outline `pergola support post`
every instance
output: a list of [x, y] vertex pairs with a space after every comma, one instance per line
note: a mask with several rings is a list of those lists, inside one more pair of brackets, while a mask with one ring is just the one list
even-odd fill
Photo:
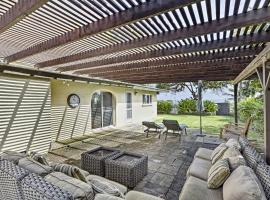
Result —
[[234, 116], [235, 124], [238, 124], [238, 83], [234, 85]]
[[267, 163], [270, 164], [270, 88], [269, 90], [270, 84], [270, 65], [266, 63], [266, 60], [264, 60], [262, 66], [262, 70], [256, 69], [258, 70], [256, 70], [261, 83], [262, 84], [264, 101], [264, 142], [265, 158]]

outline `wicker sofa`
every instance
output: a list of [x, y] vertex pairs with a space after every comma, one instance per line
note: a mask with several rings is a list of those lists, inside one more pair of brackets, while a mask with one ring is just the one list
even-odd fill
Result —
[[[120, 198], [108, 195], [96, 195], [96, 193], [91, 186], [88, 185], [84, 182], [66, 175], [66, 174], [59, 172], [51, 171], [46, 175], [43, 174], [41, 175], [31, 172], [23, 167], [19, 166], [20, 161], [26, 158], [21, 158], [17, 163], [12, 160], [8, 160], [0, 156], [0, 200], [65, 200], [78, 199], [83, 200], [106, 199], [121, 199], [125, 198], [124, 196]], [[132, 192], [127, 193], [127, 188], [120, 184], [109, 180], [99, 176], [94, 175], [90, 175], [85, 178], [109, 182], [113, 185], [118, 188], [121, 193], [126, 194], [126, 200], [138, 200], [142, 199], [153, 200], [162, 200], [162, 199], [143, 193], [131, 191]], [[57, 184], [52, 183], [51, 180], [57, 180]]]
[[[199, 148], [194, 157], [194, 159], [188, 170], [187, 175], [187, 179], [179, 197], [179, 200], [223, 200], [223, 187], [216, 189], [208, 189], [207, 182], [208, 176], [208, 172], [212, 165], [211, 162], [211, 155], [213, 150], [208, 149], [204, 148]], [[245, 160], [248, 167], [252, 168], [261, 184], [267, 199], [270, 199], [270, 166], [266, 164], [263, 158], [255, 149], [255, 148], [250, 145], [247, 139], [243, 137], [239, 137], [238, 140], [241, 146], [242, 154]], [[239, 188], [235, 188], [236, 191]]]

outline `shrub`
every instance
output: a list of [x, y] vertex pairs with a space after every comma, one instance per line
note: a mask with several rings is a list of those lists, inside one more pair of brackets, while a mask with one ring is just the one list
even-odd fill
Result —
[[160, 114], [170, 114], [170, 113], [172, 109], [173, 105], [172, 101], [158, 101], [157, 106], [157, 112]]
[[212, 101], [208, 100], [204, 100], [203, 102], [204, 106], [204, 112], [211, 113], [215, 113], [218, 109], [218, 105]]
[[255, 132], [260, 133], [258, 134], [263, 135], [263, 103], [262, 99], [256, 98], [248, 98], [240, 102], [239, 103], [239, 116], [241, 121], [246, 122], [249, 117], [253, 118], [252, 119], [252, 128], [253, 128]]
[[196, 105], [196, 100], [192, 99], [182, 99], [184, 100], [179, 101], [178, 105], [177, 109], [178, 107], [178, 113], [193, 113], [197, 112]]

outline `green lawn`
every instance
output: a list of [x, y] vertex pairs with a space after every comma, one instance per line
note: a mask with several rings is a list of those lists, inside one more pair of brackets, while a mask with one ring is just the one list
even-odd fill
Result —
[[[233, 117], [229, 116], [202, 116], [202, 119], [203, 131], [208, 133], [209, 134], [219, 134], [220, 132], [220, 128], [221, 128], [226, 124], [233, 121]], [[164, 114], [166, 115], [158, 115], [158, 116], [155, 121], [159, 123], [161, 123], [163, 119], [167, 119], [178, 120], [180, 124], [185, 124], [190, 128], [199, 128], [199, 116], [195, 115], [170, 115]]]

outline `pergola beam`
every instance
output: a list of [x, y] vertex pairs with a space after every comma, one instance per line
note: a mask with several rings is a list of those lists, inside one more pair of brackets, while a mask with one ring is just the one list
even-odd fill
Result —
[[[268, 7], [257, 10], [251, 11], [234, 16], [202, 24], [181, 29], [175, 31], [171, 31], [161, 34], [151, 36], [140, 39], [134, 40], [130, 42], [122, 43], [108, 47], [96, 49], [72, 55], [55, 59], [39, 64], [39, 66], [52, 66], [75, 61], [99, 56], [118, 52], [131, 49], [167, 42], [177, 40], [208, 34], [221, 31], [230, 30], [243, 27], [266, 22], [270, 21], [270, 8]], [[39, 45], [41, 46], [28, 49], [17, 53], [6, 58], [11, 62], [12, 62], [20, 59], [34, 54], [43, 50], [40, 49], [48, 49], [43, 45]]]
[[249, 65], [235, 78], [233, 82], [234, 84], [238, 83], [243, 80], [255, 73], [257, 68], [261, 66], [265, 60], [270, 59], [270, 43], [267, 43], [267, 45], [264, 49]]
[[92, 75], [109, 74], [129, 74], [133, 72], [140, 73], [141, 73], [142, 76], [147, 73], [152, 73], [156, 72], [160, 73], [169, 71], [171, 74], [171, 71], [184, 70], [194, 70], [211, 68], [215, 69], [217, 67], [222, 67], [227, 66], [231, 67], [236, 66], [247, 66], [248, 64], [252, 59], [253, 58], [247, 58], [245, 59], [241, 59], [221, 60], [216, 60], [201, 62], [180, 63], [174, 64], [158, 65], [154, 66], [142, 65], [133, 64], [135, 65], [133, 67], [129, 66], [125, 68], [119, 70], [115, 70], [102, 72], [94, 72], [94, 71], [90, 73], [89, 72], [85, 72], [79, 71], [81, 72], [76, 72], [76, 74], [88, 74]]
[[[165, 79], [156, 78], [142, 79], [126, 79], [124, 78], [121, 80], [126, 81], [132, 83], [142, 84], [146, 84], [163, 83], [167, 83], [186, 82], [194, 82], [199, 80], [210, 81], [223, 81], [232, 80], [236, 76], [235, 74], [226, 76], [226, 77], [223, 75], [217, 74], [214, 76], [207, 76], [209, 77], [203, 76], [185, 76], [169, 77]], [[112, 79], [115, 80], [119, 80], [117, 79]]]
[[256, 47], [258, 48], [247, 49], [243, 49], [232, 51], [221, 52], [215, 53], [211, 53], [192, 56], [162, 59], [148, 60], [149, 59], [134, 61], [136, 62], [124, 62], [111, 65], [106, 65], [97, 67], [93, 67], [86, 64], [80, 65], [73, 65], [75, 66], [71, 68], [69, 67], [61, 67], [56, 70], [63, 71], [76, 70], [81, 69], [77, 72], [80, 73], [88, 73], [107, 72], [117, 70], [122, 70], [126, 69], [144, 67], [146, 66], [151, 67], [151, 66], [175, 64], [191, 62], [207, 61], [212, 62], [210, 61], [221, 59], [225, 59], [241, 57], [251, 57], [257, 55], [264, 48], [262, 47]]
[[244, 68], [236, 69], [229, 68], [223, 69], [212, 69], [208, 68], [207, 70], [201, 70], [197, 72], [191, 72], [187, 70], [184, 70], [180, 71], [180, 70], [172, 72], [173, 73], [160, 74], [162, 73], [153, 73], [151, 74], [149, 73], [143, 76], [140, 76], [140, 74], [131, 73], [130, 76], [121, 74], [122, 75], [110, 75], [112, 74], [107, 75], [103, 75], [101, 76], [110, 79], [114, 79], [116, 78], [120, 80], [123, 78], [130, 79], [136, 79], [141, 78], [139, 79], [157, 78], [163, 79], [164, 78], [178, 76], [189, 76], [194, 75], [198, 76], [203, 75], [208, 76], [221, 74], [220, 75], [226, 76], [226, 74], [232, 74], [236, 75]]
[[5, 31], [11, 27], [31, 13], [40, 7], [49, 0], [19, 0], [16, 4], [7, 11], [0, 19], [0, 33], [4, 32]]
[[[110, 30], [117, 27], [150, 17], [157, 14], [171, 10], [191, 4], [199, 0], [152, 0], [137, 6], [136, 6], [125, 11], [114, 14], [116, 15], [109, 16], [95, 22], [73, 30], [64, 34], [43, 42], [12, 55], [6, 58], [8, 62], [13, 62], [20, 59], [52, 49], [87, 37], [106, 31]], [[38, 0], [35, 1], [38, 2]]]

